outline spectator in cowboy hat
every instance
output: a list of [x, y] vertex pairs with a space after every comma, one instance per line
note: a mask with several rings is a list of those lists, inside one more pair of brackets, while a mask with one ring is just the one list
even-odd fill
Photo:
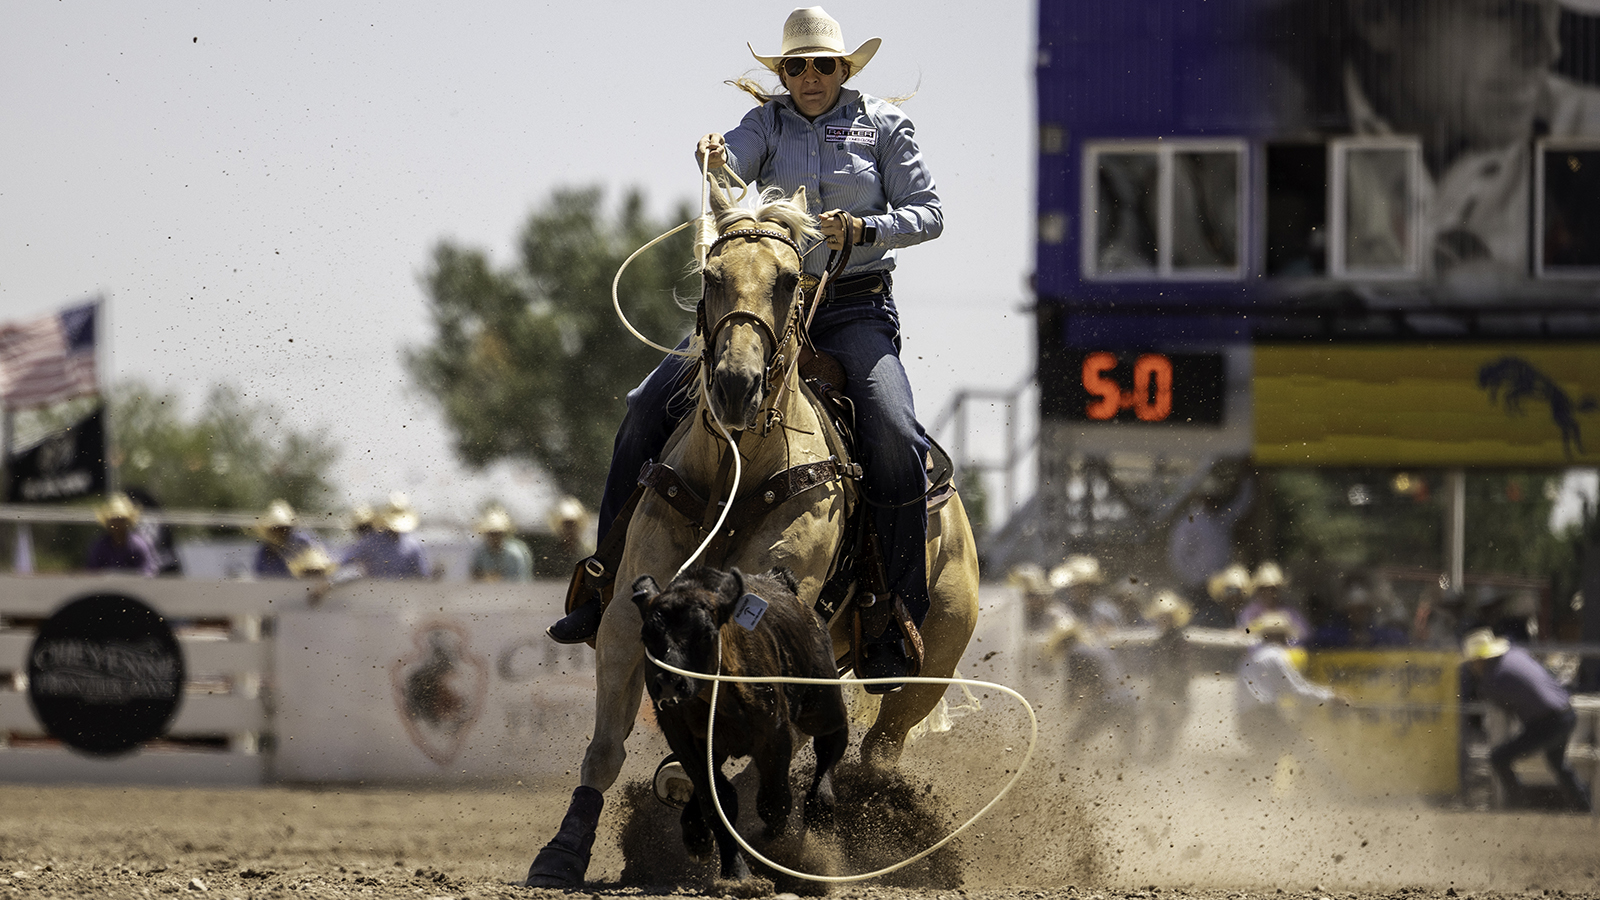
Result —
[[1148, 714], [1150, 741], [1149, 755], [1158, 761], [1170, 758], [1177, 746], [1179, 737], [1189, 716], [1190, 649], [1185, 630], [1192, 618], [1192, 607], [1172, 590], [1161, 590], [1143, 611], [1143, 618], [1160, 630], [1150, 647], [1149, 662], [1150, 684], [1145, 708]]
[[311, 533], [297, 527], [299, 523], [298, 516], [290, 504], [282, 499], [275, 499], [258, 520], [255, 530], [260, 539], [253, 569], [256, 578], [288, 578], [293, 576], [289, 561], [309, 548], [320, 544]]
[[475, 581], [527, 582], [532, 580], [532, 557], [527, 545], [513, 534], [514, 528], [508, 512], [497, 504], [486, 509], [474, 527], [475, 531], [482, 536], [482, 540], [476, 548], [471, 561], [471, 577]]
[[375, 515], [373, 531], [363, 536], [345, 552], [340, 560], [341, 575], [348, 571], [347, 578], [358, 576], [392, 579], [430, 577], [431, 569], [427, 556], [420, 542], [412, 535], [419, 523], [419, 518], [404, 492], [391, 493], [388, 504]]
[[86, 569], [92, 572], [130, 572], [152, 577], [160, 570], [157, 557], [148, 540], [134, 529], [140, 518], [140, 511], [127, 495], [119, 492], [111, 495], [106, 502], [96, 508], [96, 517], [105, 530], [92, 544], [88, 553]]
[[1320, 706], [1339, 699], [1332, 689], [1311, 683], [1297, 670], [1290, 658], [1288, 644], [1301, 636], [1294, 621], [1280, 609], [1265, 613], [1250, 622], [1245, 630], [1261, 641], [1243, 655], [1237, 673], [1235, 697], [1238, 730], [1246, 745], [1261, 756], [1276, 762], [1283, 754], [1291, 752], [1300, 738], [1298, 723], [1292, 717], [1296, 706], [1311, 705]]
[[347, 526], [358, 540], [374, 530], [377, 517], [376, 512], [370, 504], [362, 503], [353, 507], [347, 517]]
[[1115, 603], [1099, 591], [1105, 580], [1098, 558], [1085, 554], [1074, 554], [1050, 572], [1050, 586], [1062, 594], [1068, 612], [1101, 633], [1125, 624]]
[[1508, 806], [1525, 805], [1524, 789], [1512, 767], [1516, 760], [1542, 752], [1568, 807], [1586, 813], [1590, 808], [1590, 796], [1565, 758], [1567, 744], [1577, 722], [1568, 692], [1529, 652], [1483, 627], [1466, 634], [1461, 650], [1476, 694], [1519, 720], [1520, 732], [1490, 750], [1490, 764]]
[[1065, 740], [1074, 748], [1109, 731], [1113, 733], [1119, 751], [1125, 760], [1132, 761], [1137, 745], [1137, 698], [1114, 652], [1099, 642], [1095, 634], [1069, 613], [1058, 619], [1045, 643], [1047, 653], [1063, 653], [1069, 704], [1077, 710]]
[[589, 512], [577, 498], [567, 495], [552, 505], [548, 514], [548, 525], [559, 541], [558, 558], [565, 559], [585, 557], [595, 549], [588, 539], [589, 524], [591, 519]]
[[1250, 578], [1246, 592], [1251, 601], [1239, 612], [1237, 623], [1238, 627], [1245, 627], [1269, 612], [1276, 612], [1286, 616], [1293, 627], [1293, 636], [1289, 642], [1293, 646], [1310, 634], [1309, 624], [1302, 613], [1288, 605], [1284, 592], [1287, 580], [1282, 568], [1275, 562], [1267, 561], [1261, 563]]
[[290, 574], [296, 578], [309, 579], [330, 577], [337, 568], [330, 554], [321, 545], [312, 545], [303, 549], [286, 563]]
[[1240, 563], [1233, 563], [1209, 575], [1205, 585], [1205, 596], [1196, 603], [1194, 625], [1211, 628], [1236, 628], [1239, 613], [1247, 601], [1250, 588], [1250, 571]]
[[1024, 563], [1016, 566], [1007, 574], [1007, 584], [1020, 590], [1022, 595], [1024, 621], [1029, 630], [1046, 630], [1060, 609], [1049, 583], [1048, 577], [1042, 567], [1033, 563]]

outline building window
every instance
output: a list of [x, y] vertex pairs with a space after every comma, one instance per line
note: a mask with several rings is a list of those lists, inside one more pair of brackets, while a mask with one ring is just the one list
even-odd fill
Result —
[[1542, 277], [1574, 277], [1593, 278], [1600, 274], [1600, 187], [1600, 141], [1567, 141], [1540, 141], [1536, 164], [1536, 274]]
[[1420, 273], [1420, 186], [1423, 180], [1420, 141], [1413, 137], [1357, 137], [1336, 139], [1328, 145], [1332, 172], [1331, 199], [1332, 218], [1329, 269], [1333, 276], [1360, 279], [1416, 278]]
[[1083, 272], [1088, 278], [1179, 279], [1239, 278], [1242, 274], [1241, 252], [1244, 142], [1171, 140], [1158, 142], [1085, 144]]
[[1268, 144], [1265, 150], [1266, 189], [1264, 262], [1266, 274], [1273, 276], [1321, 276], [1327, 272], [1328, 238], [1328, 150], [1323, 143]]

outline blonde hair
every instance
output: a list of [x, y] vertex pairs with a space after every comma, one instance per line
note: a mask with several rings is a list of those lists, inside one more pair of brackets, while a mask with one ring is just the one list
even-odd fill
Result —
[[[757, 105], [763, 105], [785, 94], [775, 89], [770, 90], [754, 78], [747, 75], [727, 80], [724, 83], [743, 91], [755, 99]], [[913, 98], [918, 92], [914, 90], [908, 94], [883, 98], [888, 102], [897, 106]], [[853, 67], [846, 58], [840, 57], [840, 61], [845, 69], [845, 76], [841, 83], [848, 82], [855, 73]], [[781, 72], [775, 72], [779, 79], [779, 86], [787, 93], [787, 88]]]

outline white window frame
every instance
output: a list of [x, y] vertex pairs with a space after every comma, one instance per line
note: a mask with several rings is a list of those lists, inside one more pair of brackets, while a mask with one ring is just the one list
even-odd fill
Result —
[[1532, 190], [1534, 194], [1534, 235], [1533, 250], [1534, 274], [1536, 278], [1547, 280], [1593, 280], [1600, 277], [1600, 265], [1589, 267], [1562, 267], [1546, 270], [1544, 262], [1545, 220], [1545, 159], [1547, 151], [1578, 151], [1589, 152], [1600, 151], [1600, 138], [1545, 138], [1535, 141], [1535, 169]]
[[[1080, 272], [1085, 280], [1110, 281], [1235, 281], [1243, 278], [1246, 270], [1249, 243], [1246, 231], [1246, 215], [1249, 190], [1249, 143], [1241, 138], [1175, 138], [1156, 141], [1093, 141], [1082, 144]], [[1172, 261], [1173, 247], [1174, 155], [1195, 152], [1233, 152], [1237, 157], [1236, 260], [1232, 268], [1175, 268]], [[1157, 157], [1158, 173], [1156, 267], [1154, 271], [1132, 272], [1099, 272], [1096, 257], [1098, 238], [1098, 168], [1101, 155], [1133, 153], [1153, 154]]]
[[[1421, 140], [1414, 136], [1351, 136], [1331, 139], [1328, 143], [1329, 192], [1328, 201], [1329, 246], [1327, 258], [1328, 274], [1333, 278], [1362, 281], [1394, 281], [1419, 279], [1424, 273], [1422, 238], [1425, 211], [1423, 200], [1427, 175], [1423, 166]], [[1410, 223], [1408, 238], [1409, 264], [1395, 269], [1351, 269], [1345, 262], [1345, 241], [1348, 230], [1347, 161], [1351, 150], [1403, 150], [1409, 152], [1408, 176], [1411, 186], [1408, 202]]]

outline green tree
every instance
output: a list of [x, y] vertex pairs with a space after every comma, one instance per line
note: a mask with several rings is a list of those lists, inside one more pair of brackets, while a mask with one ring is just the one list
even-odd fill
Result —
[[[516, 264], [498, 270], [483, 251], [441, 241], [423, 278], [435, 332], [430, 343], [406, 350], [404, 362], [415, 380], [441, 406], [461, 461], [478, 468], [502, 458], [531, 461], [550, 474], [560, 491], [586, 497], [597, 496], [607, 468], [614, 434], [624, 411], [624, 396], [661, 360], [661, 353], [635, 339], [616, 318], [611, 301], [612, 278], [628, 255], [672, 226], [649, 218], [640, 192], [628, 192], [613, 217], [606, 217], [600, 188], [557, 189], [547, 203], [533, 212], [521, 234]], [[688, 333], [693, 318], [673, 297], [698, 293], [698, 284], [689, 275], [691, 237], [687, 228], [638, 257], [618, 285], [622, 307], [636, 328], [660, 344], [672, 344]], [[673, 221], [688, 219], [688, 208], [680, 208]]]
[[321, 431], [301, 432], [285, 426], [282, 411], [267, 403], [249, 400], [235, 385], [213, 387], [195, 417], [185, 417], [178, 397], [136, 381], [121, 383], [110, 392], [111, 458], [122, 485], [142, 487], [167, 507], [219, 511], [256, 511], [280, 497], [300, 511], [329, 509], [334, 499], [327, 473], [340, 451]]
[[[1320, 564], [1346, 570], [1383, 565], [1444, 568], [1444, 523], [1448, 502], [1446, 473], [1440, 470], [1408, 471], [1377, 469], [1283, 469], [1269, 473], [1267, 494], [1278, 526], [1273, 552], [1294, 566]], [[1465, 565], [1468, 572], [1551, 577], [1567, 575], [1577, 563], [1569, 538], [1550, 532], [1549, 523], [1558, 477], [1555, 472], [1478, 469], [1466, 473]]]

